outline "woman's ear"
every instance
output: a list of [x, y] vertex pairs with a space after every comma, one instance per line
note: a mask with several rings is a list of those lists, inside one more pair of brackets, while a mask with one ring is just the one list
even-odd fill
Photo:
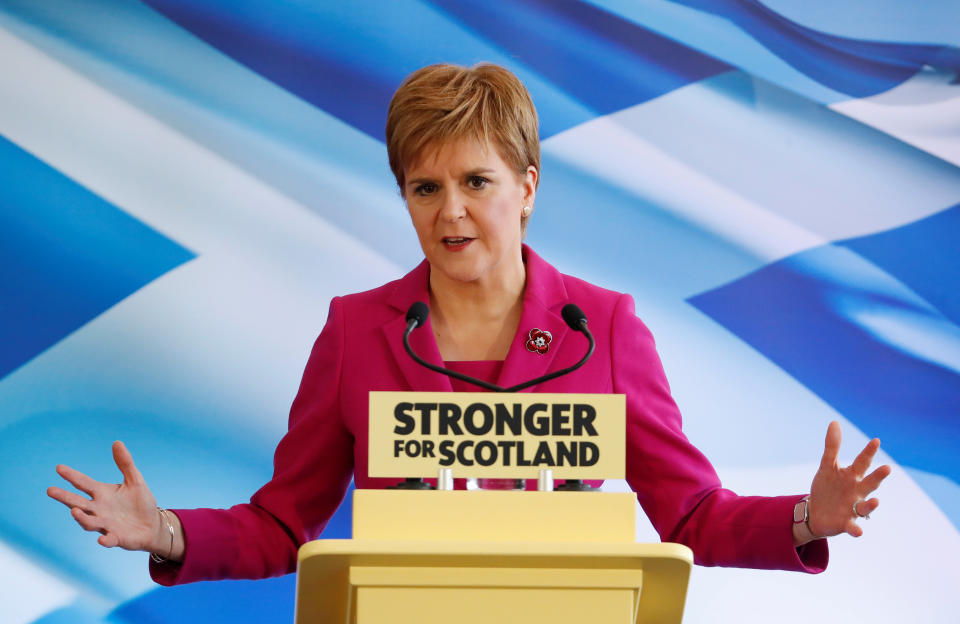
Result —
[[524, 190], [524, 196], [523, 203], [532, 207], [534, 205], [539, 175], [537, 168], [531, 165], [529, 166], [524, 174], [523, 184]]

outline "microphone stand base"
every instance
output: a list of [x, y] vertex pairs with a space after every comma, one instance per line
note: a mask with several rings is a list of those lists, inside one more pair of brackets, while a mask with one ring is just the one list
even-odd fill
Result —
[[580, 492], [599, 491], [599, 488], [595, 487], [583, 482], [582, 480], [574, 479], [568, 479], [563, 483], [554, 487], [555, 491], [576, 491]]
[[433, 486], [419, 478], [408, 478], [392, 486], [387, 486], [387, 489], [414, 490], [435, 490], [434, 486]]

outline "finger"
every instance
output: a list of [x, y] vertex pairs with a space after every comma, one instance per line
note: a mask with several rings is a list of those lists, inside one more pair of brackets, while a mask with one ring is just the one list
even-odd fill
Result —
[[841, 427], [837, 421], [833, 421], [829, 424], [825, 439], [824, 452], [821, 463], [821, 467], [832, 467], [836, 464], [842, 438]]
[[71, 508], [76, 507], [88, 511], [92, 502], [88, 499], [72, 492], [67, 491], [57, 487], [49, 487], [47, 491], [48, 496], [58, 501]]
[[865, 474], [880, 446], [880, 440], [875, 438], [868, 443], [855, 459], [852, 465], [857, 475], [861, 475]]
[[63, 478], [69, 482], [77, 489], [93, 497], [94, 493], [102, 484], [82, 473], [65, 465], [58, 465], [56, 468], [57, 473]]
[[105, 547], [110, 548], [117, 546], [119, 544], [119, 540], [115, 533], [108, 532], [98, 538], [98, 543]]
[[879, 504], [879, 500], [877, 498], [873, 498], [868, 501], [861, 498], [853, 505], [853, 510], [856, 515], [855, 520], [859, 520], [861, 518], [867, 518]]
[[849, 519], [845, 527], [845, 532], [855, 538], [863, 536], [863, 530], [853, 519]]
[[893, 469], [888, 465], [884, 465], [879, 467], [861, 481], [860, 484], [861, 496], [865, 496], [876, 490], [881, 485], [882, 481], [890, 475]]
[[78, 508], [73, 508], [71, 511], [71, 515], [82, 528], [88, 531], [100, 531], [104, 530], [104, 524], [102, 519], [97, 516], [88, 513]]
[[121, 441], [115, 441], [112, 447], [115, 462], [124, 477], [124, 481], [129, 484], [140, 484], [144, 483], [144, 479], [135, 465], [131, 454]]
[[864, 517], [868, 516], [876, 510], [879, 506], [879, 500], [876, 498], [871, 498], [871, 499], [864, 501], [859, 502], [857, 506], [858, 514]]

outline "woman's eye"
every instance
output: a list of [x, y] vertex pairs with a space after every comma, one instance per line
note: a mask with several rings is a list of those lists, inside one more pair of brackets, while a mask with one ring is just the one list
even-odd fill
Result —
[[429, 195], [433, 193], [437, 190], [437, 185], [434, 183], [423, 183], [416, 186], [414, 191], [416, 195], [424, 196]]
[[476, 190], [482, 189], [489, 181], [488, 179], [482, 176], [470, 176], [468, 179], [468, 186], [473, 189]]

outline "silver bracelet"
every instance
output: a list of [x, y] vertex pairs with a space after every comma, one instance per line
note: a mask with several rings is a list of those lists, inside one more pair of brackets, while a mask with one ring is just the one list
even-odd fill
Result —
[[173, 527], [166, 515], [166, 510], [158, 506], [157, 508], [158, 512], [170, 535], [170, 544], [167, 558], [162, 557], [152, 552], [150, 553], [150, 557], [153, 562], [160, 564], [167, 562], [172, 555], [173, 551], [174, 539], [175, 532]]

